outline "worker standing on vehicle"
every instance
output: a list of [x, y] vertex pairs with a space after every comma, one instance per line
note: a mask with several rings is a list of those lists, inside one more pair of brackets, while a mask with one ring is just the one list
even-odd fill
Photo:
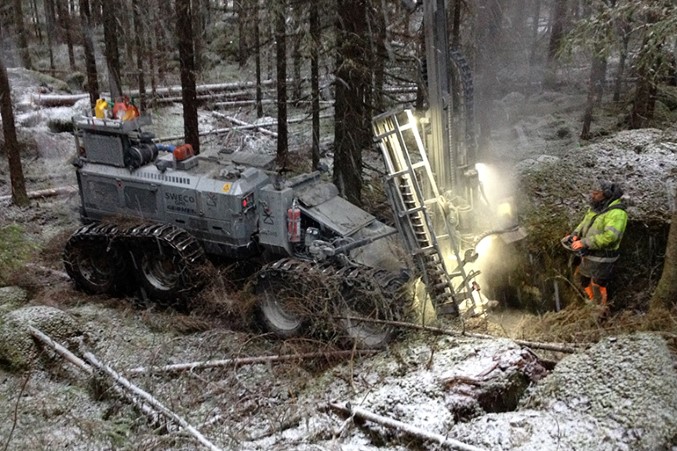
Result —
[[623, 192], [618, 184], [604, 180], [600, 180], [594, 186], [590, 196], [590, 207], [581, 222], [572, 233], [564, 238], [562, 242], [568, 242], [571, 249], [581, 255], [581, 261], [574, 273], [574, 279], [582, 288], [590, 300], [608, 310], [608, 298], [607, 287], [613, 271], [614, 264], [620, 256], [619, 248], [627, 223], [627, 214], [621, 199]]

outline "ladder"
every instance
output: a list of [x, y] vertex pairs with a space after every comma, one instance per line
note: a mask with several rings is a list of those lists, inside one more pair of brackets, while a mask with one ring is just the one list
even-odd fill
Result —
[[[429, 294], [439, 313], [459, 314], [458, 304], [465, 299], [472, 299], [473, 286], [470, 282], [479, 272], [467, 274], [463, 267], [465, 263], [460, 255], [460, 239], [453, 216], [449, 214], [450, 204], [440, 195], [417, 125], [417, 121], [412, 111], [407, 109], [383, 113], [373, 118], [372, 122], [374, 133], [383, 155], [386, 169], [385, 190], [395, 215], [396, 225], [402, 237], [406, 248], [420, 272]], [[452, 253], [457, 265], [453, 272], [448, 271], [442, 245], [445, 241], [449, 241], [443, 249]], [[461, 281], [455, 290], [452, 280], [460, 277]], [[439, 225], [438, 230], [445, 230], [442, 234], [436, 233], [435, 223]], [[414, 147], [415, 153], [410, 152], [408, 146]]]

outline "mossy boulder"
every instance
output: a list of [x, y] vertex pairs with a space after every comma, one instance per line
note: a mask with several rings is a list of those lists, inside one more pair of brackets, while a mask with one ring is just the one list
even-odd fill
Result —
[[0, 287], [0, 311], [7, 311], [20, 305], [24, 303], [28, 300], [28, 292], [23, 288], [16, 286], [7, 286], [3, 287]]
[[6, 363], [12, 369], [18, 370], [28, 368], [38, 359], [43, 346], [37, 344], [27, 326], [33, 326], [49, 336], [54, 340], [62, 344], [71, 338], [81, 335], [80, 326], [74, 317], [67, 313], [56, 308], [45, 306], [31, 306], [14, 310], [5, 314], [0, 317], [0, 361]]

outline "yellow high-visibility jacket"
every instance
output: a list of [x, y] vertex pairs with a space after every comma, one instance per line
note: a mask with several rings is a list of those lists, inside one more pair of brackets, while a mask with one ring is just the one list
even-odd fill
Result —
[[573, 235], [579, 236], [583, 243], [590, 251], [601, 250], [613, 251], [619, 248], [627, 223], [627, 214], [620, 200], [621, 199], [617, 199], [610, 203], [608, 207], [600, 213], [596, 213], [591, 209], [589, 209], [581, 222], [574, 230]]

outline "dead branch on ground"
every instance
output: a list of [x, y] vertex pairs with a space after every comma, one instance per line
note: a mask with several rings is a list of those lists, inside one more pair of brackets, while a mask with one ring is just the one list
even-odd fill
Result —
[[463, 331], [459, 332], [448, 329], [431, 326], [421, 325], [406, 322], [347, 316], [345, 317], [338, 317], [335, 319], [345, 319], [355, 321], [361, 321], [387, 325], [404, 328], [429, 332], [442, 335], [459, 336], [474, 338], [487, 339], [507, 338], [522, 346], [537, 349], [568, 353], [575, 353], [591, 345], [588, 344], [578, 344], [579, 348], [574, 345], [570, 345], [558, 343], [549, 343], [529, 341], [485, 334], [471, 333]]
[[88, 352], [83, 355], [86, 362], [55, 341], [38, 329], [28, 325], [27, 327], [32, 336], [55, 351], [62, 357], [89, 375], [95, 374], [92, 366], [113, 379], [117, 385], [113, 385], [114, 390], [124, 398], [131, 402], [145, 414], [150, 417], [153, 422], [157, 422], [158, 415], [162, 415], [181, 427], [206, 447], [214, 451], [221, 450], [213, 444], [198, 431], [181, 417], [169, 409], [151, 395], [128, 381], [106, 365], [100, 363], [94, 355]]
[[427, 441], [435, 442], [453, 449], [464, 451], [483, 451], [482, 449], [439, 434], [429, 432], [409, 424], [379, 415], [362, 408], [352, 406], [348, 403], [344, 406], [334, 403], [329, 403], [329, 407], [335, 410], [354, 418], [358, 418], [374, 422], [381, 425], [396, 429], [411, 435]]
[[45, 266], [33, 263], [27, 263], [25, 266], [30, 269], [32, 269], [50, 274], [64, 280], [71, 280], [70, 276], [65, 272], [52, 269]]
[[146, 367], [138, 367], [127, 370], [125, 373], [132, 375], [152, 373], [190, 371], [197, 369], [204, 369], [227, 366], [236, 366], [268, 363], [322, 357], [332, 357], [351, 356], [357, 354], [367, 355], [379, 352], [374, 350], [347, 350], [345, 351], [319, 352], [314, 352], [298, 354], [276, 355], [236, 358], [176, 364], [164, 366]]
[[111, 368], [100, 362], [90, 351], [83, 354], [84, 359], [96, 368], [109, 376], [120, 386], [142, 399], [160, 413], [182, 427], [185, 431], [189, 433], [208, 449], [216, 451], [221, 449], [214, 445], [195, 428], [180, 416], [172, 411], [151, 395], [130, 382]]

